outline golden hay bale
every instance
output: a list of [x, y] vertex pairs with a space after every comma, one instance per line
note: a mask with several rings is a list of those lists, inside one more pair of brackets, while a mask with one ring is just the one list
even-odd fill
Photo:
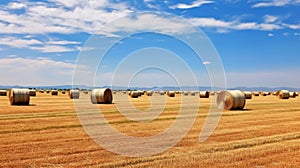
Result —
[[153, 95], [153, 91], [146, 91], [146, 95], [148, 96], [152, 96]]
[[10, 89], [8, 97], [9, 97], [10, 104], [13, 105], [29, 105], [30, 101], [30, 96], [29, 89]]
[[184, 91], [183, 94], [184, 96], [188, 96], [188, 92], [186, 91]]
[[79, 90], [71, 90], [70, 89], [69, 94], [70, 99], [79, 99], [80, 94]]
[[202, 98], [209, 98], [210, 94], [210, 92], [208, 91], [200, 91], [199, 93], [199, 97]]
[[270, 94], [267, 92], [260, 92], [261, 97], [262, 96], [266, 96]]
[[50, 93], [49, 89], [48, 91], [47, 89], [46, 93]]
[[7, 96], [7, 91], [5, 90], [0, 90], [0, 96]]
[[36, 90], [29, 90], [30, 97], [36, 97]]
[[162, 91], [157, 92], [160, 94], [158, 95], [165, 95], [165, 93], [166, 92]]
[[82, 92], [85, 94], [88, 94], [88, 91], [86, 90]]
[[62, 95], [63, 94], [67, 93], [65, 91], [61, 91]]
[[258, 92], [252, 92], [252, 95], [255, 96], [259, 96], [261, 94]]
[[133, 98], [138, 98], [140, 96], [140, 92], [138, 91], [131, 91], [129, 94], [130, 97]]
[[108, 88], [105, 88], [101, 89], [93, 89], [91, 93], [91, 102], [94, 104], [111, 104], [113, 100], [113, 97], [112, 90]]
[[296, 98], [296, 92], [289, 92], [290, 98]]
[[277, 92], [277, 96], [281, 99], [289, 99], [290, 98], [290, 94], [288, 90], [278, 90]]
[[41, 90], [38, 92], [43, 93], [44, 93], [44, 90]]
[[175, 97], [175, 91], [168, 91], [166, 92], [167, 96], [171, 97]]
[[246, 101], [245, 96], [243, 92], [239, 90], [229, 90], [225, 91], [221, 91], [217, 96], [217, 102], [218, 106], [224, 107], [225, 110], [232, 110], [243, 109], [246, 103]]
[[56, 95], [54, 96], [58, 95], [58, 91], [57, 90], [52, 90], [51, 93], [52, 96]]
[[243, 93], [244, 93], [246, 99], [252, 99], [252, 92], [248, 91], [244, 91]]
[[124, 91], [123, 90], [123, 94], [126, 94], [128, 92]]
[[195, 96], [196, 94], [196, 92], [192, 91], [190, 93], [191, 96]]

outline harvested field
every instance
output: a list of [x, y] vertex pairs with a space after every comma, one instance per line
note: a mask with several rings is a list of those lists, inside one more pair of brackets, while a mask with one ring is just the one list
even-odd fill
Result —
[[[190, 105], [200, 103], [200, 109], [191, 109], [188, 103], [183, 107], [187, 112], [187, 116], [190, 111], [197, 110], [198, 114], [192, 129], [179, 143], [165, 152], [150, 157], [136, 158], [126, 157], [111, 153], [94, 142], [85, 132], [81, 126], [76, 114], [73, 101], [66, 95], [60, 94], [56, 96], [36, 92], [37, 96], [30, 99], [30, 106], [10, 106], [7, 97], [0, 97], [0, 167], [201, 167], [294, 167], [300, 164], [300, 98], [282, 100], [275, 96], [259, 96], [247, 101], [245, 109], [240, 111], [228, 111], [224, 112], [217, 128], [207, 141], [199, 143], [199, 136], [208, 112], [213, 95], [208, 99], [200, 99], [196, 96], [190, 96]], [[180, 105], [181, 95], [176, 95], [174, 99], [153, 93], [152, 99], [165, 97], [166, 106], [164, 112], [160, 114], [158, 118], [150, 122], [134, 122], [125, 117], [117, 110], [116, 105], [123, 103], [129, 96], [120, 92], [114, 95], [113, 104], [101, 104], [97, 105], [111, 125], [122, 133], [137, 137], [154, 135], [169, 127], [176, 119]], [[151, 108], [150, 98], [144, 95], [136, 99], [129, 98], [131, 102], [137, 109], [144, 110]], [[90, 99], [90, 94], [82, 94], [80, 99]]]

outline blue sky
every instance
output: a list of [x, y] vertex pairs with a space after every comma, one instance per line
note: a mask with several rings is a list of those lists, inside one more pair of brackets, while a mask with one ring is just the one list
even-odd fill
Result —
[[[222, 1], [206, 0], [185, 1], [177, 0], [156, 1], [152, 0], [133, 0], [129, 1], [113, 0], [46, 0], [40, 1], [24, 0], [9, 1], [1, 0], [0, 8], [0, 85], [55, 85], [72, 84], [73, 71], [79, 54], [87, 52], [92, 48], [87, 40], [91, 39], [91, 35], [95, 34], [108, 39], [117, 32], [121, 25], [125, 26], [133, 32], [147, 30], [171, 34], [185, 30], [184, 23], [173, 19], [168, 19], [163, 15], [146, 15], [135, 21], [126, 22], [126, 17], [136, 12], [148, 11], [159, 12], [166, 12], [178, 16], [204, 32], [214, 46], [222, 61], [228, 87], [245, 86], [253, 87], [257, 86], [278, 87], [283, 86], [299, 88], [300, 60], [300, 0], [226, 0]], [[152, 52], [157, 53], [157, 49], [132, 52], [145, 44], [149, 47], [162, 47], [166, 50], [158, 50], [162, 55], [177, 55], [188, 64], [189, 68], [195, 73], [195, 77], [199, 85], [210, 85], [210, 79], [205, 68], [214, 63], [206, 60], [198, 60], [191, 58], [191, 53], [188, 47], [177, 47], [176, 41], [169, 40], [169, 36], [159, 36], [160, 41], [152, 42], [157, 34], [152, 34], [151, 38], [146, 35], [142, 36], [145, 40], [136, 47], [137, 42], [124, 40], [118, 44], [126, 43], [127, 47], [107, 54], [103, 63], [98, 68], [98, 75], [87, 70], [83, 73], [97, 76], [95, 83], [101, 85], [110, 83], [110, 79], [116, 69], [107, 67], [117, 67], [120, 62], [116, 61], [130, 55], [134, 58], [137, 53], [145, 57], [138, 57], [148, 62], [154, 59], [146, 55]], [[140, 71], [130, 85], [178, 85], [173, 78], [162, 69], [153, 68]], [[127, 84], [131, 74], [126, 74], [126, 65], [115, 82], [115, 86]], [[181, 81], [194, 81], [186, 76], [187, 71], [178, 68], [173, 73], [179, 76]], [[173, 69], [176, 64], [165, 67], [169, 64], [165, 64], [161, 67]], [[158, 61], [163, 61], [164, 57], [154, 58]], [[132, 65], [137, 63], [132, 62], [128, 67], [128, 73]], [[193, 82], [186, 82], [185, 85], [193, 85]], [[93, 63], [92, 59], [87, 57], [86, 59]], [[117, 60], [114, 55], [121, 55]], [[150, 24], [155, 21], [156, 27]], [[83, 82], [83, 84], [91, 84], [89, 82]], [[123, 18], [124, 23], [119, 22]], [[91, 79], [82, 79], [82, 81]]]

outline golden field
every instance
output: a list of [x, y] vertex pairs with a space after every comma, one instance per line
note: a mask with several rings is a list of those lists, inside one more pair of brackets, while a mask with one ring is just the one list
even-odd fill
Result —
[[[198, 114], [192, 129], [188, 133], [178, 144], [164, 152], [153, 156], [136, 158], [117, 155], [106, 150], [93, 141], [82, 128], [75, 111], [73, 100], [69, 99], [68, 95], [59, 93], [58, 97], [45, 93], [37, 93], [37, 97], [31, 97], [30, 106], [10, 106], [6, 96], [0, 98], [0, 167], [129, 167], [300, 167], [300, 98], [281, 100], [274, 96], [264, 96], [254, 97], [246, 102], [245, 110], [235, 111], [224, 111], [218, 126], [212, 135], [203, 143], [199, 143], [199, 136], [210, 106], [211, 99], [201, 99], [191, 96], [191, 104], [200, 104], [199, 109], [189, 109], [188, 105], [184, 107], [190, 110], [197, 110]], [[103, 104], [97, 105], [111, 125], [122, 133], [133, 136], [141, 136], [145, 137], [157, 134], [170, 126], [176, 119], [180, 106], [180, 96], [178, 95], [174, 98], [166, 98], [166, 104], [164, 112], [156, 119], [150, 122], [132, 122], [117, 111], [116, 105], [129, 97], [118, 92], [114, 97], [114, 104]], [[130, 99], [131, 103], [139, 110], [149, 109], [151, 105], [147, 95], [137, 99]], [[89, 95], [81, 94], [79, 99], [89, 99]]]

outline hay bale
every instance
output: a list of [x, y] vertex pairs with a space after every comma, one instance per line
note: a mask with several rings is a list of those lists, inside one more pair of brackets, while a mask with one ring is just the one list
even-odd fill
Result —
[[278, 90], [277, 92], [277, 96], [281, 99], [289, 99], [290, 98], [290, 94], [288, 90]]
[[91, 102], [94, 104], [111, 104], [113, 100], [113, 97], [112, 90], [108, 88], [104, 88], [100, 89], [94, 89], [92, 90], [90, 98], [91, 98]]
[[199, 93], [199, 97], [202, 98], [209, 98], [210, 94], [210, 92], [208, 91], [200, 91]]
[[29, 105], [30, 101], [30, 96], [29, 89], [10, 89], [8, 97], [9, 97], [10, 104], [13, 105]]
[[225, 110], [234, 110], [243, 109], [246, 103], [246, 101], [245, 96], [243, 92], [239, 90], [229, 90], [225, 91], [221, 91], [217, 96], [217, 105], [221, 107], [224, 107]]
[[0, 96], [7, 96], [7, 91], [5, 90], [0, 90]]
[[63, 94], [67, 93], [65, 91], [61, 91], [62, 95]]
[[270, 94], [267, 92], [260, 92], [261, 97], [262, 96], [266, 96]]
[[79, 99], [80, 94], [79, 90], [71, 90], [70, 89], [69, 94], [70, 99]]
[[44, 90], [41, 90], [38, 92], [43, 93], [44, 93]]
[[46, 93], [50, 93], [50, 90], [47, 90]]
[[36, 90], [29, 90], [30, 97], [36, 97]]
[[252, 95], [255, 96], [259, 96], [261, 94], [258, 92], [252, 92]]
[[130, 97], [133, 98], [138, 98], [140, 96], [140, 92], [138, 91], [131, 91], [129, 94]]
[[243, 92], [245, 96], [245, 99], [252, 99], [252, 92], [249, 91], [245, 91]]
[[85, 94], [88, 94], [88, 91], [86, 90], [82, 92]]
[[171, 97], [175, 97], [175, 91], [168, 91], [166, 92], [167, 96]]
[[58, 91], [56, 90], [51, 90], [51, 95], [53, 96], [57, 96], [58, 95]]
[[162, 91], [157, 92], [160, 94], [158, 95], [165, 95], [165, 93], [166, 92]]
[[290, 98], [296, 98], [296, 92], [289, 92]]
[[191, 96], [195, 96], [196, 94], [197, 93], [193, 91], [191, 92], [190, 93]]
[[146, 91], [146, 95], [148, 96], [152, 96], [153, 95], [153, 91]]
[[186, 91], [184, 91], [183, 94], [184, 96], [188, 96], [189, 93]]

